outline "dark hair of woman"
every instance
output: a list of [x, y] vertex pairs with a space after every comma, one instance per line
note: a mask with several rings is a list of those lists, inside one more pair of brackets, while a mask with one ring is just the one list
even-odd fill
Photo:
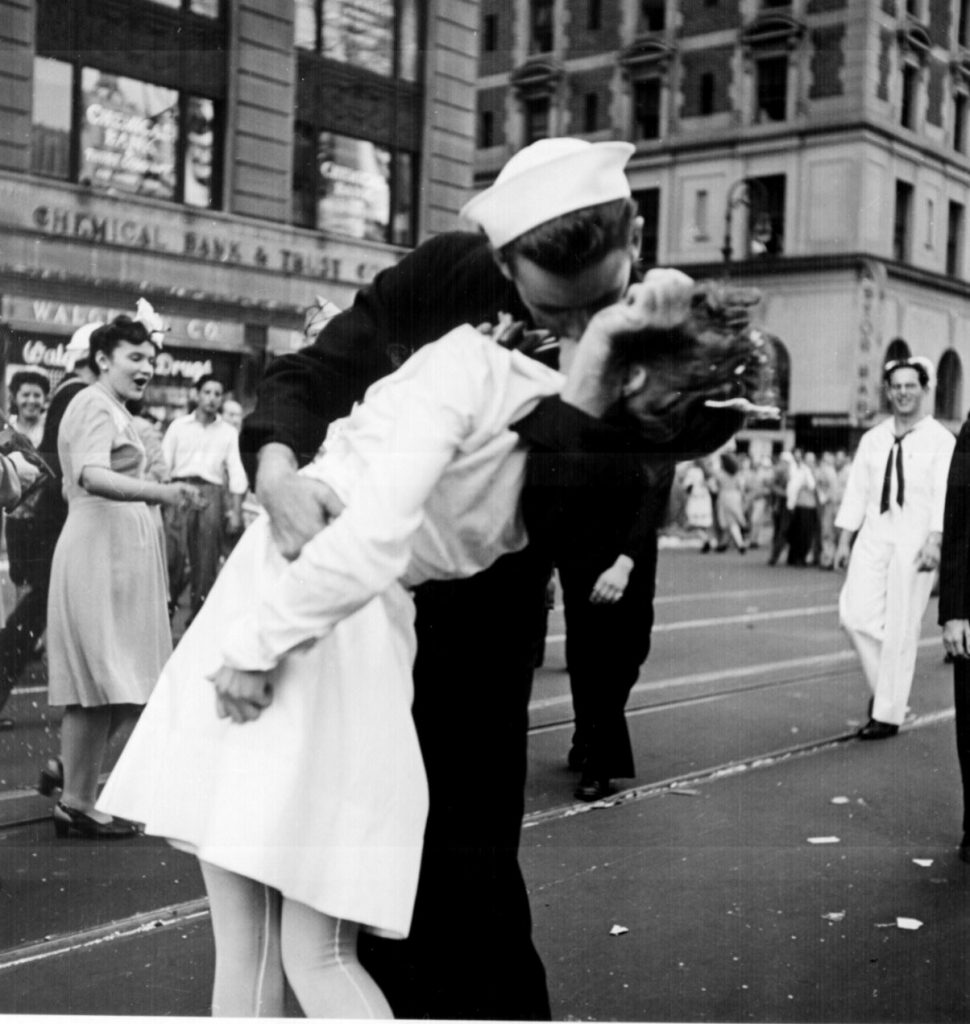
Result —
[[91, 333], [89, 356], [91, 366], [97, 371], [96, 355], [101, 352], [110, 357], [116, 348], [123, 342], [139, 345], [151, 341], [150, 334], [143, 324], [123, 314]]

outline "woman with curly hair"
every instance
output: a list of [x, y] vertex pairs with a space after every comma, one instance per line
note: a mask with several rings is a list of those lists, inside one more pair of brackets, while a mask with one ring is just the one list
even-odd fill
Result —
[[40, 790], [45, 793], [62, 786], [62, 796], [52, 811], [57, 835], [107, 839], [135, 834], [134, 825], [117, 821], [95, 809], [99, 776], [109, 739], [122, 728], [130, 727], [145, 703], [172, 648], [167, 612], [164, 555], [150, 505], [179, 505], [193, 500], [197, 493], [189, 484], [156, 482], [145, 477], [146, 453], [126, 403], [140, 400], [153, 373], [158, 348], [148, 328], [138, 320], [122, 315], [91, 333], [89, 357], [98, 379], [73, 397], [59, 426], [58, 452], [69, 513], [54, 552], [48, 606], [49, 704], [63, 707], [60, 758], [42, 772]]

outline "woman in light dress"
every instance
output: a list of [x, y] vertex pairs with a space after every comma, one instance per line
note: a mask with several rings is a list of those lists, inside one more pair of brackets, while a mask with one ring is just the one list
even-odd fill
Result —
[[[374, 385], [349, 418], [332, 427], [322, 454], [304, 472], [331, 485], [346, 509], [289, 563], [277, 552], [264, 514], [246, 531], [170, 661], [99, 802], [99, 809], [132, 819], [198, 857], [210, 900], [217, 955], [212, 1011], [219, 1015], [281, 1015], [285, 978], [307, 1016], [391, 1016], [390, 1006], [354, 954], [360, 928], [393, 937], [407, 936], [413, 910], [427, 806], [425, 775], [412, 719], [413, 605], [408, 589], [426, 580], [470, 576], [527, 543], [518, 508], [527, 454], [510, 425], [578, 378], [601, 380], [614, 334], [629, 334], [655, 321], [651, 286], [633, 286], [629, 299], [598, 313], [572, 356], [569, 379], [466, 325], [418, 351], [398, 371]], [[642, 372], [625, 392], [630, 403], [644, 386]], [[635, 368], [630, 357], [615, 381], [632, 379]]]
[[49, 704], [63, 707], [60, 758], [43, 771], [40, 790], [48, 792], [61, 785], [63, 794], [52, 811], [57, 835], [107, 839], [133, 835], [136, 828], [95, 809], [98, 783], [108, 742], [115, 733], [130, 727], [148, 698], [172, 649], [167, 615], [164, 555], [150, 505], [185, 503], [197, 496], [191, 485], [162, 483], [144, 478], [145, 450], [125, 403], [140, 399], [153, 372], [157, 349], [145, 325], [124, 315], [91, 333], [90, 359], [98, 374], [96, 382], [80, 391], [69, 404], [58, 431], [58, 450], [69, 513], [54, 554], [48, 603]]

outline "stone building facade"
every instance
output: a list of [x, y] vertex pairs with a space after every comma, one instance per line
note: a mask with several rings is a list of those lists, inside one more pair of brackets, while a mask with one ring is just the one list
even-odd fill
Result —
[[848, 443], [880, 414], [879, 367], [899, 352], [927, 355], [937, 367], [936, 412], [955, 428], [967, 411], [963, 371], [970, 361], [970, 260], [966, 224], [970, 198], [970, 2], [959, 0], [481, 0], [475, 184], [485, 185], [512, 152], [541, 135], [575, 134], [593, 140], [626, 138], [637, 146], [628, 174], [646, 222], [644, 261], [678, 266], [696, 275], [730, 275], [763, 288], [762, 325], [784, 343], [778, 385], [786, 406], [785, 431], [765, 432], [776, 443], [797, 441], [815, 449]]
[[478, 0], [70, 0], [0, 0], [0, 95], [0, 270], [2, 383], [20, 366], [40, 366], [56, 377], [63, 369], [65, 343], [77, 324], [130, 310], [142, 294], [171, 322], [172, 332], [157, 374], [151, 401], [166, 419], [183, 407], [199, 374], [214, 369], [246, 404], [267, 357], [300, 345], [304, 309], [320, 294], [345, 307], [361, 286], [427, 235], [451, 228], [472, 180]]

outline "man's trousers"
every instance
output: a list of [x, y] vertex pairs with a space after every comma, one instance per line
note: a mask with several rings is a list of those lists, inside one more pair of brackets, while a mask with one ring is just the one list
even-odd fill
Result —
[[922, 619], [931, 594], [934, 572], [917, 572], [916, 561], [921, 545], [910, 543], [889, 543], [873, 539], [863, 526], [854, 544], [847, 575], [839, 600], [840, 621], [859, 655], [864, 674], [874, 698], [871, 717], [881, 722], [898, 725], [904, 721], [913, 679]]
[[221, 557], [224, 526], [224, 492], [222, 486], [193, 478], [185, 481], [198, 488], [205, 504], [202, 508], [182, 508], [167, 506], [163, 513], [169, 581], [169, 597], [172, 607], [176, 605], [188, 581], [190, 588], [192, 617], [198, 612], [217, 576]]
[[538, 631], [550, 567], [533, 549], [502, 557], [489, 569], [467, 580], [425, 583], [415, 591], [418, 650], [414, 671], [414, 719], [428, 778], [430, 805], [413, 922], [406, 941], [360, 936], [361, 959], [384, 992], [398, 1018], [547, 1020], [551, 1017], [543, 965], [532, 942], [530, 906], [517, 858], [523, 813], [529, 702], [533, 669], [542, 638]]

